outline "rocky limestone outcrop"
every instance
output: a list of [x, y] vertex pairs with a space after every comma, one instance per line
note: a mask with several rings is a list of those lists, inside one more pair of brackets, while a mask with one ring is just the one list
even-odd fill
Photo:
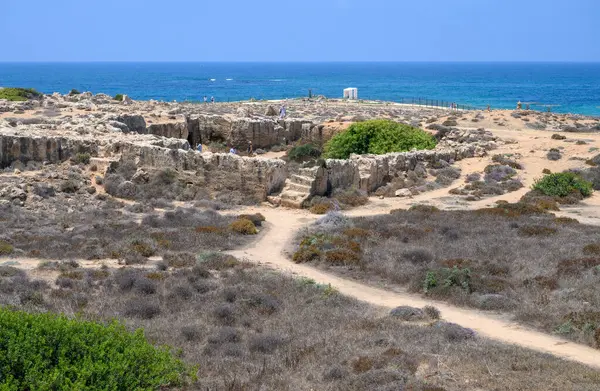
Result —
[[64, 137], [26, 136], [20, 136], [0, 135], [0, 168], [9, 167], [13, 162], [18, 161], [25, 163], [30, 161], [58, 163], [66, 160], [78, 153], [89, 153], [97, 156], [99, 147], [97, 141], [89, 139], [75, 139]]
[[287, 176], [287, 170], [285, 162], [279, 159], [262, 159], [242, 157], [230, 154], [199, 153], [193, 150], [186, 151], [179, 149], [169, 149], [152, 146], [142, 146], [130, 144], [122, 146], [121, 160], [132, 160], [139, 167], [171, 168], [176, 170], [193, 171], [203, 180], [207, 190], [214, 192], [227, 192], [235, 191], [253, 195], [256, 200], [261, 201], [266, 200], [267, 196], [282, 189]]
[[311, 121], [301, 120], [278, 120], [263, 118], [258, 119], [217, 115], [191, 116], [188, 120], [189, 140], [191, 144], [215, 142], [224, 142], [242, 148], [251, 140], [255, 148], [269, 148], [274, 145], [282, 144], [285, 140], [289, 142], [298, 140], [314, 126]]
[[148, 125], [147, 130], [148, 134], [151, 134], [169, 138], [173, 138], [182, 139], [188, 140], [189, 136], [188, 126], [188, 122], [184, 121], [179, 122], [174, 122], [166, 123], [152, 124]]

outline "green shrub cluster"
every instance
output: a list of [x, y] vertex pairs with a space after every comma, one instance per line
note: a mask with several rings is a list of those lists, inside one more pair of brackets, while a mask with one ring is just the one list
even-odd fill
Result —
[[0, 91], [0, 99], [6, 99], [10, 101], [25, 101], [29, 99], [39, 98], [43, 95], [33, 88], [28, 89], [22, 88], [2, 88]]
[[324, 156], [327, 158], [346, 159], [352, 154], [383, 154], [393, 152], [398, 152], [409, 151], [413, 149], [421, 150], [426, 149], [433, 149], [436, 145], [436, 141], [434, 137], [421, 129], [416, 128], [403, 124], [388, 120], [370, 120], [353, 124], [345, 131], [336, 135], [326, 144]]
[[426, 274], [423, 283], [423, 290], [425, 293], [429, 293], [436, 288], [446, 288], [457, 287], [461, 288], [470, 294], [472, 290], [471, 283], [471, 270], [468, 268], [460, 268], [455, 266], [451, 268], [441, 268], [433, 270], [429, 270]]
[[89, 164], [91, 157], [89, 153], [77, 153], [75, 156], [74, 161], [79, 164]]
[[30, 314], [25, 312], [0, 309], [0, 391], [33, 390], [155, 390], [167, 386], [182, 385], [189, 372], [188, 368], [165, 348], [156, 348], [147, 342], [141, 329], [131, 333], [126, 330], [124, 326], [116, 322], [106, 326], [98, 323], [69, 319], [62, 315], [48, 314]]
[[76, 89], [72, 89], [69, 93], [70, 96], [82, 94], [81, 93], [80, 91]]
[[114, 96], [114, 100], [121, 101], [123, 101], [123, 94], [117, 94]]
[[535, 190], [539, 190], [544, 194], [549, 196], [566, 197], [573, 193], [579, 193], [584, 197], [589, 197], [593, 191], [591, 183], [585, 180], [578, 175], [572, 172], [564, 172], [560, 173], [555, 173], [546, 175], [542, 178], [536, 181], [532, 188]]
[[321, 157], [321, 151], [315, 146], [311, 144], [304, 144], [293, 147], [288, 153], [289, 160], [300, 161], [309, 160], [315, 158]]

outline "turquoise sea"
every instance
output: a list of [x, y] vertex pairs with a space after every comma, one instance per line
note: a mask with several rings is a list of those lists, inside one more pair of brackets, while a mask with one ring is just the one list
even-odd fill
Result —
[[576, 113], [600, 116], [600, 63], [0, 63], [0, 86], [32, 87], [45, 93], [59, 92], [66, 93], [72, 89], [110, 94], [125, 93], [135, 99], [182, 100], [202, 101], [203, 96], [214, 96], [217, 101], [230, 101], [251, 99], [275, 99], [307, 96], [310, 88], [314, 95], [324, 95], [328, 97], [341, 97], [343, 88], [357, 87], [360, 99], [399, 101], [403, 99], [420, 98], [449, 101], [484, 108], [489, 104], [493, 108], [514, 108], [518, 100], [530, 104], [533, 109], [546, 110], [546, 105], [552, 105], [552, 111]]

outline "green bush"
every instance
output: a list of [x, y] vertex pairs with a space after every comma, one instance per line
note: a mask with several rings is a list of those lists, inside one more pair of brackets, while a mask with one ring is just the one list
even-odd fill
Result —
[[72, 89], [69, 93], [69, 95], [73, 96], [74, 95], [78, 95], [82, 93], [76, 89]]
[[32, 88], [28, 89], [22, 88], [2, 88], [0, 91], [0, 99], [6, 99], [10, 101], [25, 101], [29, 99], [33, 99], [38, 98], [42, 96], [42, 94]]
[[436, 145], [435, 137], [420, 129], [388, 120], [371, 120], [352, 124], [347, 130], [334, 136], [325, 146], [325, 158], [346, 159], [352, 154], [383, 154], [393, 152], [400, 152], [413, 150], [433, 149]]
[[48, 314], [30, 314], [25, 312], [0, 309], [0, 390], [7, 391], [30, 390], [155, 390], [167, 386], [178, 386], [184, 383], [189, 371], [181, 361], [174, 358], [166, 348], [157, 348], [148, 343], [141, 328], [130, 334], [124, 326], [116, 322], [106, 325], [85, 321], [69, 319], [62, 315]]
[[121, 101], [123, 101], [123, 94], [117, 94], [114, 96], [114, 100]]
[[321, 152], [318, 148], [311, 144], [305, 144], [293, 147], [288, 153], [289, 159], [296, 161], [302, 161], [320, 157]]
[[538, 190], [549, 196], [566, 197], [573, 193], [579, 192], [583, 197], [589, 197], [593, 191], [591, 182], [586, 181], [576, 174], [572, 172], [563, 172], [561, 173], [555, 173], [546, 175], [542, 178], [536, 181], [533, 186], [533, 190]]
[[89, 153], [77, 153], [75, 156], [74, 161], [79, 164], [89, 164], [90, 160], [91, 157]]

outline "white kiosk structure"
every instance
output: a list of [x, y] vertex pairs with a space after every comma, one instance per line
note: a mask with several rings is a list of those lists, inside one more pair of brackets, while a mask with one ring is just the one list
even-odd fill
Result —
[[343, 90], [343, 98], [345, 99], [352, 100], [356, 100], [358, 99], [358, 95], [357, 88], [347, 88]]

